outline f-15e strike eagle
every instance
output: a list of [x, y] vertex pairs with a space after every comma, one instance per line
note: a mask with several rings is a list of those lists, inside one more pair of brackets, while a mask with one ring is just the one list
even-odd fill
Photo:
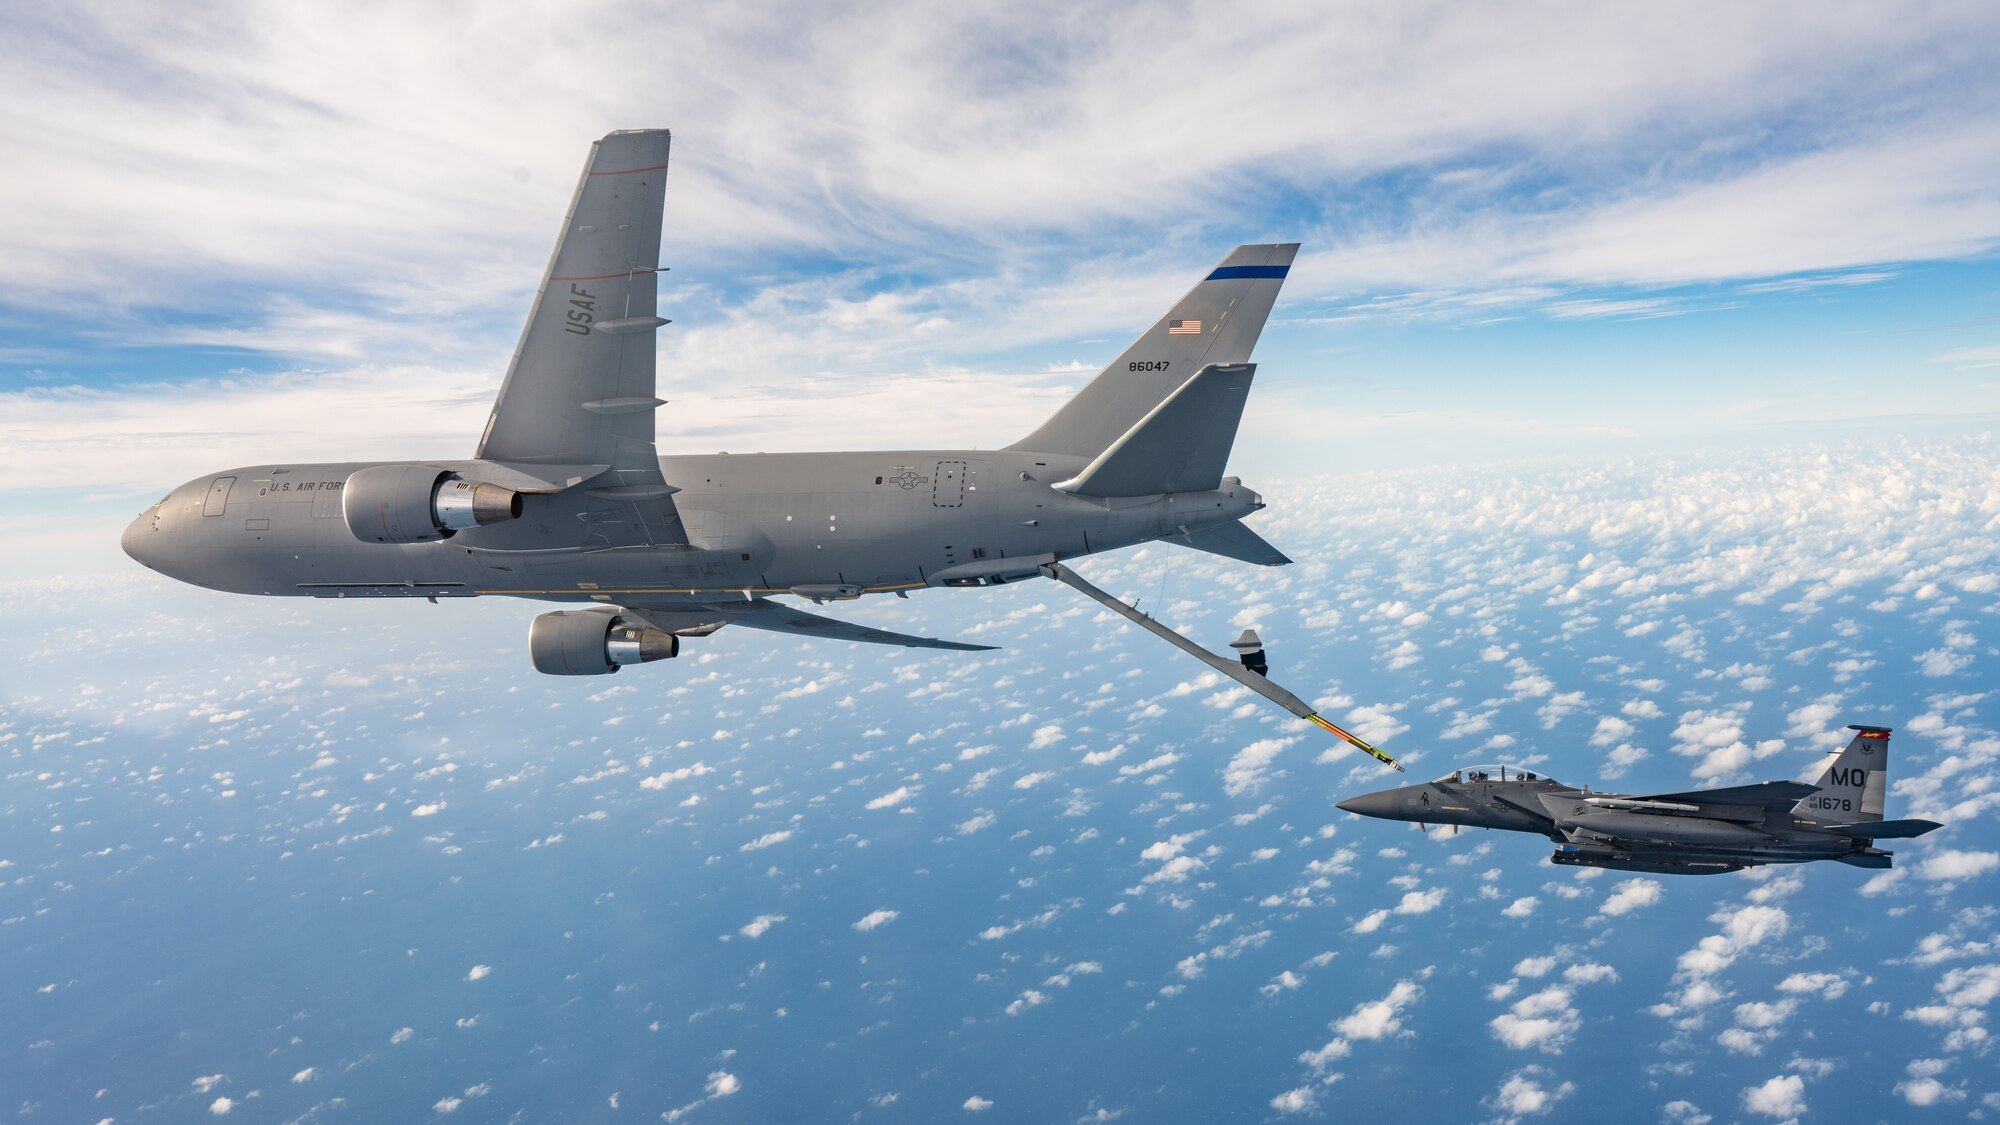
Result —
[[1265, 657], [1254, 633], [1239, 640], [1240, 662], [1210, 653], [1081, 579], [1063, 561], [1160, 539], [1258, 565], [1290, 561], [1240, 521], [1266, 506], [1259, 494], [1224, 472], [1255, 368], [1248, 360], [1297, 250], [1297, 244], [1241, 245], [1035, 432], [1002, 449], [660, 456], [656, 449], [656, 331], [669, 322], [655, 310], [669, 132], [617, 131], [594, 143], [504, 382], [472, 458], [384, 463], [266, 464], [226, 470], [182, 484], [132, 523], [122, 538], [127, 554], [164, 575], [217, 590], [264, 595], [428, 598], [499, 595], [585, 604], [535, 618], [528, 645], [534, 668], [553, 675], [590, 675], [677, 656], [682, 642], [730, 626], [891, 645], [967, 651], [988, 647], [907, 635], [804, 612], [773, 599], [787, 594], [821, 604], [928, 587], [977, 587], [1042, 575], [1059, 579], [1177, 644], [1218, 670], [1386, 762], [1391, 758], [1332, 724], [1261, 674]]
[[1640, 795], [1593, 793], [1516, 767], [1490, 766], [1460, 769], [1428, 783], [1362, 795], [1338, 804], [1339, 809], [1362, 815], [1411, 822], [1539, 833], [1555, 841], [1554, 864], [1669, 874], [1721, 874], [1763, 864], [1833, 860], [1864, 868], [1890, 868], [1893, 854], [1874, 847], [1877, 840], [1914, 838], [1942, 826], [1923, 819], [1884, 820], [1890, 728], [1858, 725], [1848, 746], [1829, 755], [1816, 784], [1781, 781], [1706, 790]]

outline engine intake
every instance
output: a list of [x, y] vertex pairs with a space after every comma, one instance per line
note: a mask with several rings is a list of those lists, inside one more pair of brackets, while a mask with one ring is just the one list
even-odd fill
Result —
[[498, 485], [463, 479], [454, 473], [431, 466], [412, 464], [372, 465], [348, 476], [342, 498], [343, 517], [351, 534], [367, 543], [415, 543], [447, 539], [458, 531], [521, 517], [524, 505], [520, 493]]
[[560, 611], [539, 615], [531, 625], [529, 645], [532, 663], [538, 672], [553, 675], [591, 675], [615, 673], [620, 667], [676, 657], [679, 649], [679, 637], [606, 607], [577, 611]]

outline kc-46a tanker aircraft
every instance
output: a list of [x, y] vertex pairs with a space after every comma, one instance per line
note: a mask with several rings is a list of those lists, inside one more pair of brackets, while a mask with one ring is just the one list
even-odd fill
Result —
[[1355, 814], [1424, 824], [1501, 829], [1542, 834], [1557, 843], [1551, 863], [1666, 874], [1723, 874], [1756, 865], [1831, 860], [1865, 868], [1890, 868], [1893, 854], [1875, 847], [1876, 840], [1914, 838], [1943, 826], [1923, 819], [1884, 820], [1890, 727], [1858, 725], [1848, 746], [1829, 754], [1815, 783], [1779, 781], [1704, 790], [1636, 795], [1594, 792], [1565, 785], [1531, 770], [1505, 766], [1464, 767], [1428, 783], [1362, 795], [1337, 806]]
[[429, 598], [501, 595], [585, 604], [536, 617], [527, 645], [535, 668], [556, 675], [604, 674], [677, 655], [682, 642], [730, 626], [883, 644], [968, 651], [985, 647], [886, 631], [803, 611], [773, 599], [787, 594], [819, 604], [930, 587], [974, 587], [1045, 575], [1064, 582], [1291, 711], [1393, 766], [1394, 761], [1265, 678], [1261, 641], [1246, 630], [1234, 660], [1211, 653], [1088, 583], [1062, 563], [1076, 557], [1161, 539], [1260, 566], [1290, 561], [1240, 521], [1266, 506], [1259, 494], [1224, 472], [1255, 369], [1249, 358], [1298, 248], [1295, 243], [1239, 246], [1046, 422], [1005, 449], [660, 456], [656, 448], [656, 331], [668, 323], [655, 309], [670, 136], [666, 130], [617, 131], [594, 143], [499, 395], [471, 458], [384, 463], [262, 464], [226, 470], [185, 483], [130, 524], [122, 546], [143, 565], [186, 582], [229, 592], [285, 596]]

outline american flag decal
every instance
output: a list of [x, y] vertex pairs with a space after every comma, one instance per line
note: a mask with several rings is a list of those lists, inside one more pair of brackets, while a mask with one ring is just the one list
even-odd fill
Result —
[[1202, 321], [1198, 319], [1178, 319], [1169, 321], [1168, 335], [1200, 335], [1202, 330]]

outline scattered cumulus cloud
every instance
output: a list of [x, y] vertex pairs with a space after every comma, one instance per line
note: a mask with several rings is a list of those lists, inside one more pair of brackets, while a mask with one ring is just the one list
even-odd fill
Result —
[[1927, 855], [1917, 866], [1918, 877], [1931, 882], [1953, 882], [1983, 875], [2000, 866], [2000, 852], [1982, 851], [1940, 850]]
[[715, 772], [713, 768], [702, 762], [697, 762], [690, 765], [667, 771], [640, 779], [640, 787], [649, 790], [664, 790], [673, 783], [709, 774]]
[[1572, 1082], [1556, 1082], [1544, 1068], [1531, 1066], [1507, 1076], [1488, 1103], [1508, 1120], [1547, 1114], [1561, 1101], [1576, 1090]]
[[1747, 1088], [1742, 1093], [1741, 1102], [1745, 1111], [1776, 1119], [1796, 1118], [1806, 1111], [1807, 1105], [1804, 1095], [1804, 1081], [1798, 1074], [1776, 1076], [1759, 1085]]
[[1296, 738], [1272, 738], [1255, 741], [1239, 750], [1224, 768], [1224, 790], [1231, 797], [1258, 792], [1266, 784], [1269, 765], [1282, 750], [1296, 742]]
[[866, 807], [871, 810], [878, 810], [892, 807], [906, 802], [913, 794], [913, 790], [907, 786], [900, 786], [891, 791], [866, 802]]
[[1514, 1049], [1535, 1049], [1551, 1053], [1560, 1053], [1581, 1025], [1579, 1013], [1570, 1004], [1572, 993], [1565, 987], [1550, 986], [1517, 1001], [1507, 1011], [1490, 1021], [1489, 1026], [1494, 1037]]
[[794, 834], [792, 830], [787, 829], [767, 833], [739, 846], [739, 851], [745, 852], [764, 849], [789, 840]]
[[898, 911], [886, 909], [878, 909], [869, 913], [852, 924], [851, 928], [857, 931], [866, 932], [874, 930], [893, 921], [900, 916]]
[[1655, 904], [1661, 899], [1662, 887], [1659, 881], [1645, 878], [1632, 878], [1620, 882], [1599, 908], [1600, 915], [1621, 916]]
[[1318, 1104], [1316, 1091], [1311, 1086], [1302, 1086], [1281, 1093], [1270, 1099], [1269, 1105], [1282, 1114], [1293, 1114], [1307, 1112], [1316, 1109]]
[[1334, 1062], [1349, 1055], [1355, 1042], [1378, 1040], [1403, 1033], [1403, 1013], [1423, 996], [1423, 989], [1411, 980], [1397, 981], [1388, 994], [1379, 999], [1360, 1003], [1346, 1016], [1335, 1021], [1332, 1025], [1335, 1036], [1319, 1048], [1304, 1053], [1298, 1058], [1315, 1072], [1323, 1072]]

